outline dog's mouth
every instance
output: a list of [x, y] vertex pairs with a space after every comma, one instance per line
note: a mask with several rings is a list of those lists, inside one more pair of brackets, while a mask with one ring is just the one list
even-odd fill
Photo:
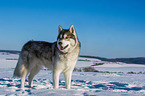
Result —
[[66, 47], [60, 46], [60, 49], [62, 50], [66, 49], [69, 45], [64, 46]]

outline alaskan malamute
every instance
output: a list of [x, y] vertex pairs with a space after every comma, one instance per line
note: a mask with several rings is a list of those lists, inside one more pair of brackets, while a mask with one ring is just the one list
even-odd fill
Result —
[[75, 30], [74, 25], [70, 25], [72, 26], [68, 29], [62, 29], [61, 25], [60, 27], [59, 25], [59, 34], [57, 38], [57, 41], [53, 43], [50, 43], [42, 41], [30, 41], [25, 44], [22, 49], [20, 54], [19, 59], [14, 72], [14, 76], [22, 77], [21, 78], [21, 88], [25, 87], [24, 86], [25, 80], [29, 72], [31, 74], [28, 76], [29, 86], [32, 87], [33, 81], [34, 76], [37, 74], [43, 65], [49, 69], [52, 70], [53, 74], [53, 82], [54, 88], [58, 88], [59, 86], [59, 77], [60, 73], [64, 72], [66, 88], [69, 89], [71, 85], [71, 78], [73, 70], [77, 61], [80, 49], [80, 43], [77, 37]]

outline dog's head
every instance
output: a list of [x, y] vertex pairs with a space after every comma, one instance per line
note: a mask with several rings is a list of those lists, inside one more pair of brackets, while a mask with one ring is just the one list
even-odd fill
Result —
[[76, 46], [78, 41], [77, 42], [77, 38], [75, 30], [74, 25], [70, 25], [72, 26], [68, 29], [63, 29], [59, 24], [58, 32], [59, 30], [59, 34], [57, 38], [57, 46], [59, 50], [63, 53], [68, 53], [72, 51]]

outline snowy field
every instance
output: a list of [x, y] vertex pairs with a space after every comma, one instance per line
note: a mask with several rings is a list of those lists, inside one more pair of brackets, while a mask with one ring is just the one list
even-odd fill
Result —
[[[21, 89], [20, 86], [20, 78], [13, 78], [13, 72], [17, 62], [18, 56], [16, 54], [0, 53], [0, 96], [5, 96], [3, 95], [12, 96], [29, 96], [27, 95], [38, 96], [145, 96], [145, 65], [133, 64], [127, 64], [119, 62], [115, 63], [103, 61], [96, 59], [85, 58], [79, 57], [79, 59], [77, 63], [76, 68], [93, 67], [94, 69], [100, 71], [98, 72], [73, 72], [72, 77], [72, 84], [71, 89], [67, 90], [66, 88], [65, 90], [65, 84], [64, 77], [61, 73], [60, 80], [60, 88], [58, 89], [53, 89], [52, 74], [50, 71], [46, 70], [42, 70], [35, 76], [33, 81], [34, 83], [34, 87], [30, 88], [28, 86], [28, 81], [26, 78], [25, 88]], [[128, 72], [134, 72], [133, 74], [129, 74]], [[101, 64], [99, 65], [94, 65], [96, 64]]]

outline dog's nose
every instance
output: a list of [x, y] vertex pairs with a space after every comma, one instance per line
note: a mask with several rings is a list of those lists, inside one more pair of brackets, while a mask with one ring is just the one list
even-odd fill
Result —
[[59, 42], [59, 45], [62, 45], [62, 42]]

